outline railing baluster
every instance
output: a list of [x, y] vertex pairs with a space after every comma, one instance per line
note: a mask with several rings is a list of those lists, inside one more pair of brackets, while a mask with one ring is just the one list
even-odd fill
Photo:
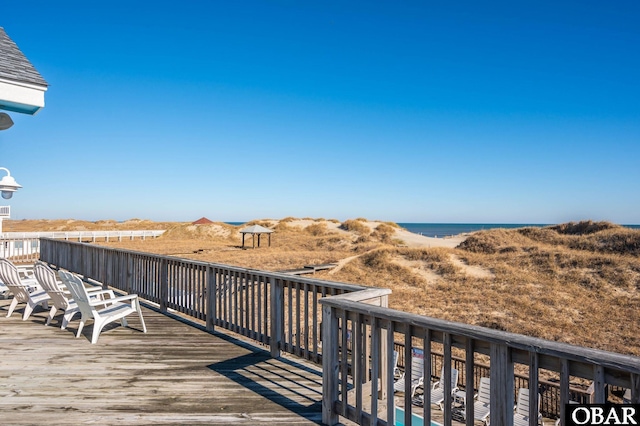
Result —
[[569, 404], [569, 362], [566, 358], [560, 359], [560, 421], [564, 424], [564, 418], [566, 411], [565, 404]]
[[[598, 404], [602, 404], [606, 402], [606, 395], [605, 391], [606, 389], [605, 378], [605, 374], [604, 367], [600, 365], [594, 365], [594, 402]], [[564, 370], [564, 364], [563, 366], [563, 372]]]
[[[539, 374], [538, 370], [539, 366], [539, 360], [537, 352], [529, 352], [529, 394], [530, 398], [529, 413], [530, 422], [535, 421], [535, 426], [538, 422], [538, 416], [540, 404], [539, 386], [538, 381]], [[566, 387], [566, 395], [568, 401], [568, 381]]]
[[348, 319], [346, 310], [341, 310], [340, 315], [340, 384], [342, 408], [342, 416], [347, 417], [348, 397], [348, 351], [347, 347], [348, 343]]
[[466, 416], [465, 420], [466, 426], [474, 426], [474, 397], [475, 379], [474, 375], [475, 365], [474, 354], [475, 352], [473, 339], [467, 338], [465, 342], [465, 416]]
[[451, 346], [452, 342], [450, 333], [446, 332], [443, 335], [444, 366], [444, 377], [440, 377], [440, 385], [444, 387], [444, 422], [445, 426], [450, 426], [452, 421], [452, 368], [451, 364], [452, 360], [452, 350]]
[[391, 320], [387, 320], [387, 351], [386, 355], [387, 369], [386, 392], [387, 418], [387, 424], [392, 424], [395, 414], [394, 389], [394, 378], [393, 374], [394, 368], [393, 358], [394, 344], [394, 322]]
[[430, 424], [431, 414], [431, 389], [432, 365], [431, 361], [432, 357], [432, 349], [431, 345], [432, 339], [432, 331], [426, 328], [423, 332], [423, 352], [424, 356], [423, 397], [423, 416], [427, 424]]
[[412, 358], [412, 328], [410, 324], [405, 324], [405, 329], [404, 333], [405, 341], [405, 358], [406, 362], [404, 375], [405, 377], [405, 387], [404, 394], [405, 392], [404, 405], [404, 413], [405, 417], [404, 424], [407, 425], [411, 424], [411, 412], [412, 408], [411, 393], [411, 387], [413, 375], [412, 368], [413, 361]]
[[375, 315], [370, 315], [369, 319], [371, 332], [371, 384], [370, 401], [371, 413], [370, 424], [375, 425], [377, 424], [378, 401], [379, 395], [378, 391], [379, 387], [380, 370], [382, 365], [381, 358], [381, 332]]

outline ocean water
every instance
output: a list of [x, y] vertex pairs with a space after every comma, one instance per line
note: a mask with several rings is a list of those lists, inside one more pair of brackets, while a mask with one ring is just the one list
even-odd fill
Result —
[[539, 227], [548, 226], [545, 224], [473, 224], [451, 223], [399, 223], [397, 224], [411, 232], [430, 237], [442, 237], [455, 235], [477, 231], [498, 228], [504, 228], [509, 229], [534, 226]]
[[[498, 228], [510, 229], [526, 227], [540, 227], [549, 226], [549, 224], [498, 224], [444, 223], [396, 223], [401, 227], [406, 229], [411, 232], [430, 237], [441, 237], [450, 236], [482, 230]], [[640, 230], [640, 225], [622, 225], [630, 228]], [[245, 222], [225, 222], [236, 226], [241, 225]]]
[[[472, 224], [450, 223], [399, 223], [397, 224], [411, 232], [430, 237], [442, 237], [455, 235], [477, 231], [499, 228], [510, 229], [526, 227], [540, 227], [549, 226], [549, 224]], [[622, 225], [634, 229], [640, 229], [640, 225]]]

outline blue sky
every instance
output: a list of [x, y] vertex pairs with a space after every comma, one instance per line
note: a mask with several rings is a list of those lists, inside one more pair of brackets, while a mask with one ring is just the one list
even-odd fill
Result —
[[141, 219], [188, 221], [204, 216], [217, 221], [242, 221], [261, 218], [305, 217], [354, 218], [403, 222], [548, 223], [593, 219], [639, 225], [640, 219], [640, 1], [413, 2], [261, 1], [44, 1], [25, 2], [3, 2], [0, 24], [49, 83], [45, 108], [35, 116], [11, 115], [16, 125], [0, 134], [0, 161], [24, 187], [11, 198], [12, 218]]

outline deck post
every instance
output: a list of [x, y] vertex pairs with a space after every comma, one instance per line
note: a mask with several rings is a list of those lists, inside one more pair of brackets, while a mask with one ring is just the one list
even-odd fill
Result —
[[[382, 355], [379, 365], [380, 371], [378, 376], [380, 379], [381, 384], [378, 393], [378, 399], [385, 400], [387, 396], [387, 384], [389, 380], [389, 376], [388, 371], [389, 367], [389, 363], [384, 361], [389, 354], [393, 354], [393, 347], [389, 348], [389, 340], [387, 335], [388, 331], [383, 328], [379, 331], [381, 334], [379, 341], [380, 347], [379, 351]], [[380, 297], [380, 306], [388, 309], [388, 295], [384, 295]], [[390, 373], [393, 374], [393, 369]]]
[[323, 385], [322, 410], [322, 423], [326, 425], [336, 425], [339, 421], [339, 416], [334, 407], [339, 394], [338, 383], [339, 365], [338, 346], [339, 321], [335, 311], [332, 307], [323, 304], [322, 311], [322, 342], [323, 354], [322, 358], [323, 376], [322, 387]]
[[490, 406], [492, 426], [513, 426], [514, 386], [514, 370], [509, 347], [505, 344], [497, 343], [491, 343], [490, 348], [490, 387], [491, 401]]
[[217, 313], [216, 312], [216, 302], [217, 286], [215, 268], [209, 264], [207, 267], [206, 279], [205, 283], [206, 289], [206, 299], [207, 303], [206, 310], [206, 329], [210, 332], [214, 332], [214, 326]]
[[129, 294], [133, 293], [131, 282], [132, 278], [134, 274], [133, 267], [134, 269], [133, 255], [130, 253], [128, 253], [127, 258], [127, 265], [125, 281], [122, 283], [124, 286], [124, 290]]
[[270, 283], [271, 315], [271, 321], [270, 326], [271, 330], [270, 345], [270, 352], [272, 357], [277, 358], [282, 354], [280, 352], [284, 328], [284, 287], [281, 279], [273, 278], [269, 279]]
[[634, 404], [640, 404], [640, 374], [632, 374], [634, 373], [630, 374], [631, 390], [631, 400], [630, 402]]
[[160, 264], [160, 312], [167, 313], [168, 297], [168, 261], [166, 258], [162, 258]]

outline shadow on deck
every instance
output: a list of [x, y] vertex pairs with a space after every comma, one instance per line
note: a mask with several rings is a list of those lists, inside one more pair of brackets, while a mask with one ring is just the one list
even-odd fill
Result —
[[58, 315], [50, 327], [44, 326], [47, 312], [39, 309], [26, 321], [21, 320], [22, 309], [5, 319], [9, 300], [0, 300], [0, 406], [5, 424], [76, 424], [87, 423], [129, 425], [152, 424], [275, 424], [306, 425], [320, 424], [322, 392], [321, 368], [284, 357], [272, 359], [267, 351], [244, 342], [227, 333], [207, 333], [203, 326], [177, 316], [165, 315], [147, 307], [143, 310], [149, 333], [140, 332], [137, 318], [130, 318], [130, 328], [115, 326], [103, 331], [97, 344], [91, 345], [88, 338], [92, 329], [91, 322], [78, 340], [74, 338], [78, 323], [77, 316], [65, 331], [59, 329]]

